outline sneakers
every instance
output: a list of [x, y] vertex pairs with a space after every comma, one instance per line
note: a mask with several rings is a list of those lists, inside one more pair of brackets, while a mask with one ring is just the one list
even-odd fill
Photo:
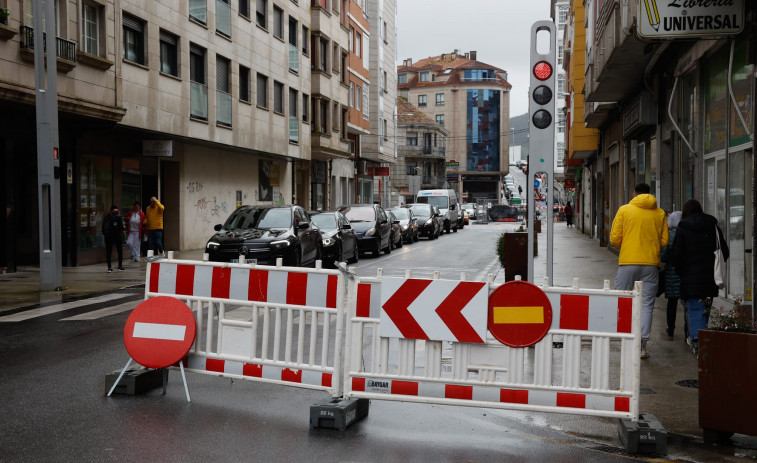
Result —
[[113, 269], [112, 268], [108, 268], [107, 272], [109, 273], [113, 273]]
[[647, 341], [642, 339], [640, 359], [645, 359], [649, 358], [650, 355], [647, 350]]
[[698, 355], [698, 339], [692, 339], [690, 344], [692, 353], [693, 353], [696, 355]]
[[118, 267], [118, 270], [121, 271], [125, 271], [125, 268], [121, 266], [122, 267]]

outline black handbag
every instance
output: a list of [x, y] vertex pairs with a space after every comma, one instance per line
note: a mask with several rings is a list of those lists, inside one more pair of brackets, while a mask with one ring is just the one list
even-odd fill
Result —
[[657, 292], [656, 296], [658, 297], [662, 295], [665, 291], [665, 267], [661, 267], [658, 271], [658, 285]]

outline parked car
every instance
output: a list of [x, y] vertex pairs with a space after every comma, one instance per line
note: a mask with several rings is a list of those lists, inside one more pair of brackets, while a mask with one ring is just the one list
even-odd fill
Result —
[[403, 247], [402, 231], [401, 227], [400, 222], [394, 214], [389, 210], [386, 211], [390, 223], [392, 227], [390, 233], [391, 235], [390, 240], [392, 249], [399, 248]]
[[320, 231], [322, 239], [322, 255], [324, 263], [332, 266], [334, 261], [352, 263], [358, 262], [359, 254], [357, 238], [355, 233], [349, 221], [341, 212], [335, 211], [330, 211], [326, 212], [311, 213], [311, 220], [317, 226]]
[[456, 195], [455, 190], [451, 189], [433, 189], [429, 190], [420, 190], [417, 195], [416, 199], [416, 203], [428, 203], [438, 207], [440, 215], [444, 218], [444, 231], [448, 233], [451, 231], [457, 232], [458, 214], [458, 210], [453, 206], [458, 202]]
[[462, 207], [459, 203], [455, 203], [455, 207], [457, 211], [457, 228], [459, 229], [463, 229], [467, 222], [465, 219], [465, 213], [462, 208]]
[[439, 223], [439, 236], [443, 236], [445, 232], [449, 233], [449, 229], [445, 226], [447, 219], [441, 211], [439, 207], [433, 206], [436, 215], [434, 216]]
[[389, 210], [393, 213], [398, 220], [401, 228], [402, 237], [405, 243], [417, 242], [419, 233], [417, 220], [411, 209], [407, 207], [397, 207]]
[[242, 255], [249, 259], [255, 259], [259, 265], [275, 265], [277, 257], [283, 258], [285, 265], [297, 267], [307, 265], [314, 265], [316, 260], [322, 259], [322, 239], [319, 229], [313, 225], [307, 212], [299, 206], [252, 206], [246, 205], [238, 208], [231, 214], [223, 225], [219, 224], [214, 227], [216, 232], [205, 245], [210, 261], [223, 262], [235, 262]]
[[476, 204], [474, 203], [466, 203], [462, 206], [468, 216], [469, 220], [469, 221], [474, 220], [476, 220]]
[[358, 240], [358, 248], [360, 252], [372, 252], [375, 257], [379, 256], [382, 250], [387, 254], [391, 253], [391, 225], [388, 217], [385, 211], [380, 205], [374, 204], [351, 204], [338, 207], [338, 211], [342, 213], [346, 216], [354, 230]]
[[409, 205], [412, 212], [416, 218], [418, 225], [418, 229], [420, 236], [425, 236], [432, 240], [438, 238], [440, 234], [440, 228], [433, 205], [427, 204], [414, 203]]
[[489, 210], [489, 217], [490, 221], [495, 222], [514, 222], [518, 221], [518, 212], [516, 208], [511, 206], [503, 205], [493, 205]]

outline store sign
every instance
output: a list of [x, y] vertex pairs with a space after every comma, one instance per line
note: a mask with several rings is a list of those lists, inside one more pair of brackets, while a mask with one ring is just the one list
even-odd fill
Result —
[[372, 176], [389, 176], [390, 174], [390, 169], [388, 166], [384, 167], [379, 166], [373, 167], [375, 166], [368, 166], [367, 169], [367, 175]]
[[638, 13], [639, 23], [639, 33], [642, 37], [651, 38], [675, 38], [712, 37], [737, 34], [743, 31], [744, 25], [744, 0], [640, 0]]
[[173, 144], [172, 140], [143, 140], [143, 156], [164, 157], [173, 157]]
[[499, 181], [498, 176], [490, 175], [463, 175], [462, 178], [463, 181], [485, 181], [489, 182], [493, 181], [495, 182]]

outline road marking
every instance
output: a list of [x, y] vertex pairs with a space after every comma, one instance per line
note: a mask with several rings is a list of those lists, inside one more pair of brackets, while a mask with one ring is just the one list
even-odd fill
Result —
[[0, 322], [15, 322], [24, 321], [35, 318], [76, 308], [115, 300], [133, 296], [133, 294], [108, 294], [102, 296], [59, 304], [52, 305], [29, 310], [10, 315], [0, 317]]
[[165, 324], [153, 323], [135, 322], [132, 336], [135, 338], [141, 338], [178, 341], [184, 341], [187, 326], [181, 325]]
[[121, 313], [127, 311], [133, 310], [140, 301], [132, 301], [124, 303], [118, 305], [105, 308], [62, 319], [58, 321], [72, 321], [93, 320]]

